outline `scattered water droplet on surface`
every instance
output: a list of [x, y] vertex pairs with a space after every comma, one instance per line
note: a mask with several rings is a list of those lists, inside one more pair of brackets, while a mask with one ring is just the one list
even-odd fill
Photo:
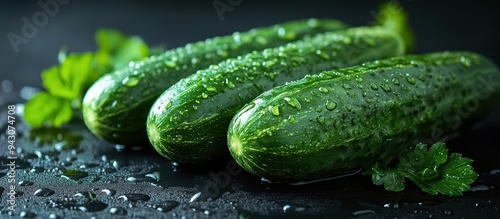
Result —
[[160, 203], [162, 204], [156, 205], [152, 208], [155, 208], [157, 211], [164, 212], [164, 213], [172, 211], [173, 209], [180, 205], [180, 203], [176, 201], [169, 201], [171, 200]]
[[73, 170], [68, 169], [64, 170], [62, 175], [60, 176], [66, 179], [68, 179], [72, 180], [77, 181], [84, 178], [88, 176], [88, 173], [84, 171], [77, 170]]
[[109, 211], [111, 214], [118, 215], [127, 215], [127, 212], [125, 208], [121, 207], [113, 207], [109, 209]]
[[197, 200], [201, 195], [201, 192], [199, 192], [197, 193], [191, 197], [189, 202], [193, 202]]
[[35, 213], [28, 211], [23, 211], [18, 215], [22, 218], [35, 218], [37, 215]]
[[375, 214], [375, 211], [371, 210], [358, 210], [360, 211], [356, 211], [352, 213], [352, 216], [356, 217], [359, 216], [369, 214]]
[[35, 196], [40, 196], [45, 197], [53, 195], [55, 192], [53, 190], [46, 188], [43, 188], [36, 190], [34, 193]]
[[485, 191], [490, 190], [490, 187], [486, 185], [477, 185], [472, 187], [471, 186], [471, 191]]
[[116, 192], [115, 190], [111, 189], [103, 189], [100, 191], [109, 196], [113, 196]]
[[118, 197], [119, 200], [121, 200], [129, 202], [144, 201], [148, 201], [150, 198], [150, 196], [148, 195], [137, 193], [130, 193], [132, 194], [127, 194], [119, 196]]
[[374, 83], [370, 83], [372, 84], [370, 85], [373, 90], [378, 90], [378, 86]]
[[20, 186], [30, 186], [34, 184], [32, 181], [24, 180], [21, 181], [17, 184]]

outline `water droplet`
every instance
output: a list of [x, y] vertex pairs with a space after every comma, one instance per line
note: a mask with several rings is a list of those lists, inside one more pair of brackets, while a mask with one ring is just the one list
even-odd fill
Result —
[[301, 108], [301, 105], [299, 101], [295, 98], [294, 97], [290, 98], [289, 97], [285, 97], [284, 99], [288, 105], [289, 105], [297, 109], [298, 110], [302, 109]]
[[280, 112], [280, 111], [278, 106], [269, 106], [268, 109], [272, 114], [272, 115], [277, 116], [279, 116]]
[[318, 27], [319, 22], [318, 21], [318, 20], [314, 18], [310, 18], [312, 19], [307, 20], [307, 25], [312, 28], [314, 28]]
[[28, 211], [23, 211], [18, 215], [22, 218], [35, 218], [37, 215], [35, 213]]
[[137, 85], [139, 82], [139, 78], [135, 77], [126, 77], [126, 78], [122, 80], [122, 84], [129, 87], [133, 87]]
[[35, 196], [40, 196], [45, 197], [53, 195], [55, 192], [53, 190], [46, 188], [43, 188], [36, 190], [34, 193]]
[[454, 212], [452, 211], [446, 210], [445, 209], [444, 214], [449, 216], [454, 215]]
[[277, 63], [277, 60], [266, 60], [268, 61], [264, 61], [262, 64], [263, 66], [269, 68], [273, 66]]
[[327, 88], [323, 87], [319, 87], [318, 90], [322, 93], [328, 93], [329, 91]]
[[395, 78], [393, 78], [392, 81], [395, 85], [400, 85], [400, 83], [399, 79]]
[[201, 195], [201, 192], [199, 192], [197, 193], [191, 197], [190, 201], [188, 202], [193, 202], [197, 200]]
[[180, 141], [183, 139], [183, 136], [178, 134], [174, 136], [174, 139]]
[[64, 170], [62, 175], [60, 176], [63, 178], [72, 180], [77, 181], [88, 176], [88, 173], [84, 171], [76, 170], [71, 170], [68, 169]]
[[232, 89], [235, 88], [234, 82], [233, 84], [231, 81], [228, 81], [227, 84], [228, 88]]
[[331, 111], [335, 109], [337, 107], [337, 103], [330, 99], [327, 100], [325, 105], [326, 105], [327, 110]]
[[364, 97], [368, 96], [367, 95], [367, 92], [363, 92], [362, 95]]
[[217, 92], [217, 88], [213, 86], [207, 86], [206, 89], [207, 91], [212, 92]]
[[386, 92], [390, 92], [391, 91], [391, 87], [390, 86], [386, 84], [382, 84], [380, 87]]
[[292, 40], [296, 38], [296, 33], [291, 31], [287, 31], [285, 28], [281, 27], [278, 30], [278, 36], [284, 39], [288, 40]]
[[347, 89], [351, 89], [351, 87], [347, 84], [343, 84], [342, 86], [343, 88], [349, 90]]
[[127, 212], [125, 208], [121, 207], [113, 207], [109, 209], [109, 211], [111, 214], [118, 215], [127, 215]]
[[[177, 66], [176, 63], [177, 62], [171, 61], [167, 61], [166, 60], [165, 65], [170, 68], [175, 68]], [[190, 60], [193, 61], [193, 60], [194, 59]], [[197, 62], [197, 60], [194, 61]]]
[[351, 111], [352, 111], [352, 106], [351, 105], [347, 105], [346, 108], [346, 110]]
[[168, 109], [172, 106], [172, 102], [169, 100], [165, 105], [166, 106], [163, 108]]
[[291, 114], [288, 118], [288, 122], [292, 124], [296, 122], [296, 120]]
[[201, 97], [205, 99], [208, 98], [208, 94], [204, 93], [203, 94], [202, 92]]
[[471, 64], [470, 60], [463, 56], [460, 57], [460, 61], [466, 68], [467, 66], [467, 68], [471, 66]]
[[349, 37], [345, 37], [342, 41], [343, 43], [347, 45], [351, 44], [351, 39]]
[[378, 86], [374, 83], [370, 83], [372, 84], [370, 85], [373, 90], [378, 90]]
[[345, 93], [351, 98], [355, 98], [355, 96], [354, 92], [348, 91]]
[[375, 214], [375, 211], [371, 210], [358, 210], [360, 211], [356, 211], [352, 213], [352, 216], [356, 217], [359, 216], [369, 214]]
[[356, 76], [356, 81], [359, 83], [363, 81], [363, 78], [362, 78], [358, 76], [357, 78]]
[[157, 181], [161, 180], [160, 179], [160, 172], [151, 172], [153, 173], [149, 173], [145, 175], [145, 176], [153, 179]]
[[416, 84], [416, 80], [413, 78], [409, 76], [406, 78], [406, 80], [409, 84], [414, 85]]
[[103, 189], [100, 191], [109, 196], [113, 196], [116, 192], [115, 190], [111, 189]]
[[118, 195], [118, 199], [120, 199], [124, 201], [132, 202], [139, 201], [148, 201], [150, 198], [150, 196], [144, 194], [136, 193], [130, 193], [132, 194], [127, 194], [119, 196]]
[[285, 212], [285, 213], [292, 207], [289, 205], [285, 205], [283, 208], [283, 212]]
[[311, 101], [311, 99], [307, 97], [304, 97], [304, 101], [307, 103], [310, 103]]
[[483, 191], [490, 190], [490, 187], [486, 185], [479, 185], [471, 187], [471, 191]]
[[322, 116], [320, 116], [316, 118], [317, 122], [322, 125], [326, 124], [325, 123], [325, 118]]
[[164, 212], [164, 213], [172, 211], [175, 208], [180, 205], [180, 203], [176, 201], [172, 201], [168, 200], [170, 201], [161, 202], [163, 203], [159, 205], [155, 205], [154, 207], [157, 211]]
[[24, 180], [21, 181], [17, 184], [20, 186], [30, 186], [34, 184], [32, 181]]
[[490, 175], [495, 175], [500, 174], [500, 169], [494, 169], [490, 171], [489, 174]]
[[326, 53], [320, 50], [316, 50], [316, 54], [322, 58], [322, 59], [326, 60], [330, 59], [330, 56]]

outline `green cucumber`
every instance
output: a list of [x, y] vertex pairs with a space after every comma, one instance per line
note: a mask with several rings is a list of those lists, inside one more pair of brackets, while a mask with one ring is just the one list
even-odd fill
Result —
[[359, 27], [337, 32], [320, 34], [276, 48], [267, 49], [261, 52], [254, 52], [241, 57], [226, 60], [207, 69], [202, 70], [180, 81], [168, 89], [160, 96], [152, 107], [148, 117], [147, 130], [150, 141], [156, 150], [165, 157], [175, 162], [191, 164], [202, 163], [214, 160], [224, 155], [229, 155], [226, 142], [227, 128], [234, 114], [245, 104], [263, 92], [276, 86], [284, 84], [289, 81], [297, 80], [307, 75], [335, 68], [349, 66], [372, 60], [404, 54], [404, 43], [399, 34], [378, 26], [374, 27]]
[[279, 46], [306, 36], [328, 31], [334, 31], [346, 29], [347, 25], [337, 20], [323, 19], [310, 19], [289, 22], [268, 27], [257, 28], [242, 33], [236, 32], [231, 35], [212, 38], [167, 51], [160, 55], [150, 57], [146, 60], [130, 64], [129, 67], [106, 75], [95, 82], [85, 95], [82, 108], [84, 121], [87, 126], [95, 135], [111, 143], [124, 144], [139, 144], [148, 143], [146, 131], [146, 119], [151, 106], [159, 95], [179, 80], [191, 74], [212, 64], [256, 50]]
[[259, 96], [240, 110], [231, 122], [227, 137], [230, 152], [237, 163], [247, 171], [270, 180], [287, 182], [316, 179], [358, 169], [375, 162], [389, 162], [406, 148], [419, 142], [431, 140], [435, 131], [449, 133], [456, 130], [460, 123], [457, 112], [461, 110], [475, 116], [490, 106], [494, 99], [498, 100], [500, 76], [499, 68], [487, 58], [474, 53], [464, 52], [440, 52], [429, 54], [397, 57], [371, 62], [356, 66], [321, 73], [270, 90]]

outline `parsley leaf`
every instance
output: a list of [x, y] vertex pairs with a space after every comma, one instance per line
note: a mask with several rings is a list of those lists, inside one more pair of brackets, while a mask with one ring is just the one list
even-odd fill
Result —
[[[66, 48], [62, 48], [58, 54], [59, 66], [54, 66], [43, 71], [41, 75], [42, 79], [42, 83], [45, 91], [35, 94], [32, 98], [27, 101], [24, 111], [24, 119], [28, 124], [34, 128], [39, 128], [43, 126], [49, 126], [58, 127], [70, 121], [74, 114], [74, 110], [79, 110], [83, 96], [88, 88], [99, 78], [105, 74], [127, 66], [129, 62], [144, 59], [150, 55], [148, 47], [138, 36], [125, 36], [120, 31], [111, 29], [99, 29], [96, 33], [95, 37], [98, 48], [97, 52], [74, 53], [68, 54]], [[152, 49], [153, 52], [159, 49]]]
[[418, 144], [415, 148], [408, 148], [402, 155], [400, 161], [393, 169], [383, 164], [377, 163], [367, 170], [364, 174], [371, 174], [373, 183], [377, 185], [384, 185], [384, 188], [389, 191], [401, 191], [404, 189], [405, 179], [411, 180], [424, 191], [433, 195], [442, 194], [452, 196], [459, 196], [465, 191], [470, 190], [470, 185], [477, 179], [478, 174], [474, 172], [471, 166], [472, 160], [467, 158], [462, 158], [461, 154], [453, 153], [448, 157], [449, 152], [444, 143], [436, 143], [428, 149], [426, 145], [422, 144]]
[[82, 54], [72, 54], [66, 57], [60, 66], [53, 67], [42, 72], [42, 78], [43, 84], [48, 93], [60, 97], [72, 100], [80, 98], [83, 88], [88, 86], [94, 81], [89, 81], [88, 79], [91, 72], [91, 67], [93, 55], [90, 53], [84, 53]]
[[71, 100], [61, 97], [55, 96], [51, 94], [45, 92], [41, 92], [36, 94], [25, 104], [24, 111], [24, 119], [29, 122], [32, 127], [41, 127], [45, 125], [53, 126], [57, 127], [61, 125], [70, 121], [73, 116], [73, 109], [71, 104]]

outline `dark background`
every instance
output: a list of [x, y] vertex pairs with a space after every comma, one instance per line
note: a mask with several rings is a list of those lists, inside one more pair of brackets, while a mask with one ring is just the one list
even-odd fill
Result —
[[[46, 25], [38, 28], [38, 33], [28, 39], [28, 43], [19, 45], [19, 52], [15, 52], [6, 35], [11, 32], [22, 36], [23, 16], [31, 21], [34, 14], [43, 10], [36, 1], [5, 1], [0, 4], [0, 104], [5, 111], [5, 104], [25, 102], [20, 96], [20, 91], [24, 86], [41, 88], [41, 71], [57, 63], [57, 53], [63, 45], [71, 52], [92, 51], [96, 49], [94, 34], [97, 29], [103, 27], [120, 29], [127, 35], [138, 35], [150, 46], [164, 44], [168, 49], [210, 37], [230, 34], [235, 31], [244, 31], [254, 27], [270, 25], [294, 19], [315, 17], [340, 19], [354, 26], [367, 25], [374, 21], [379, 1], [321, 1], [317, 0], [272, 2], [266, 1], [244, 0], [231, 11], [225, 12], [221, 21], [211, 1], [84, 1], [70, 0], [67, 4], [61, 5], [54, 17], [50, 17]], [[319, 208], [318, 212], [331, 215], [341, 212], [343, 216], [350, 216], [352, 211], [363, 209], [375, 209], [375, 217], [402, 217], [407, 213], [414, 213], [418, 217], [446, 215], [447, 218], [482, 214], [482, 218], [488, 218], [500, 211], [496, 205], [500, 202], [498, 188], [488, 193], [474, 193], [463, 198], [451, 199], [440, 197], [430, 201], [413, 199], [412, 197], [429, 197], [414, 188], [407, 193], [385, 193], [378, 188], [371, 188], [369, 183], [356, 182], [351, 186], [352, 181], [339, 182], [339, 186], [334, 188], [326, 184], [298, 189], [282, 188], [274, 190], [263, 189], [254, 183], [255, 177], [245, 174], [234, 178], [236, 185], [251, 186], [250, 192], [236, 189], [227, 196], [217, 200], [217, 205], [223, 205], [228, 200], [240, 203], [241, 211], [228, 216], [241, 215], [248, 211], [252, 211], [251, 215], [261, 215], [254, 212], [277, 205], [277, 212], [282, 212], [274, 200], [278, 197], [288, 200], [308, 200], [330, 210]], [[410, 23], [416, 35], [415, 53], [421, 53], [446, 50], [466, 50], [480, 53], [492, 59], [495, 63], [500, 64], [500, 7], [493, 5], [494, 1], [433, 1], [399, 0], [409, 15]], [[489, 176], [489, 171], [500, 169], [500, 141], [497, 136], [500, 130], [500, 109], [497, 109], [476, 128], [450, 143], [452, 151], [459, 152], [475, 160], [474, 167], [482, 175], [478, 184], [500, 186], [499, 175]], [[162, 167], [169, 166], [161, 157], [144, 154], [117, 154], [112, 145], [104, 143], [86, 133], [83, 145], [87, 147], [100, 146], [87, 157], [81, 155], [83, 162], [96, 162], [98, 166], [109, 165], [110, 161], [99, 161], [102, 154], [131, 162], [143, 159]], [[191, 183], [187, 183], [186, 190], [182, 190], [182, 182], [192, 182], [192, 175], [187, 174], [183, 181], [172, 182], [181, 186], [179, 191], [171, 191], [164, 196], [173, 195], [169, 199], [176, 200], [182, 204], [175, 212], [182, 212], [194, 215], [190, 203], [185, 203], [195, 192], [190, 190]], [[49, 173], [46, 179], [34, 180], [36, 185], [59, 186], [60, 178], [55, 179]], [[209, 178], [204, 171], [202, 176], [195, 174], [194, 188]], [[402, 211], [383, 208], [385, 203], [395, 203], [400, 203]], [[106, 184], [105, 179], [94, 183], [81, 183], [78, 188], [89, 188], [93, 185]], [[129, 184], [120, 180], [111, 186], [129, 188]], [[118, 173], [134, 173], [134, 164]], [[32, 151], [30, 142], [18, 143], [28, 151]], [[114, 199], [99, 198], [112, 206]], [[55, 164], [34, 160], [39, 166]], [[47, 208], [29, 204], [26, 208], [42, 209]], [[245, 203], [266, 203], [261, 206], [252, 204], [245, 207]], [[324, 193], [329, 201], [318, 200]], [[78, 166], [78, 160], [67, 167]], [[31, 178], [30, 174], [25, 172], [24, 177]], [[69, 189], [61, 194], [75, 192]], [[118, 176], [111, 174], [106, 179]], [[156, 192], [147, 188], [150, 194]], [[365, 201], [373, 204], [364, 205]], [[33, 191], [28, 188], [25, 193]], [[8, 81], [13, 85], [11, 90]], [[98, 170], [90, 168], [90, 172]]]

